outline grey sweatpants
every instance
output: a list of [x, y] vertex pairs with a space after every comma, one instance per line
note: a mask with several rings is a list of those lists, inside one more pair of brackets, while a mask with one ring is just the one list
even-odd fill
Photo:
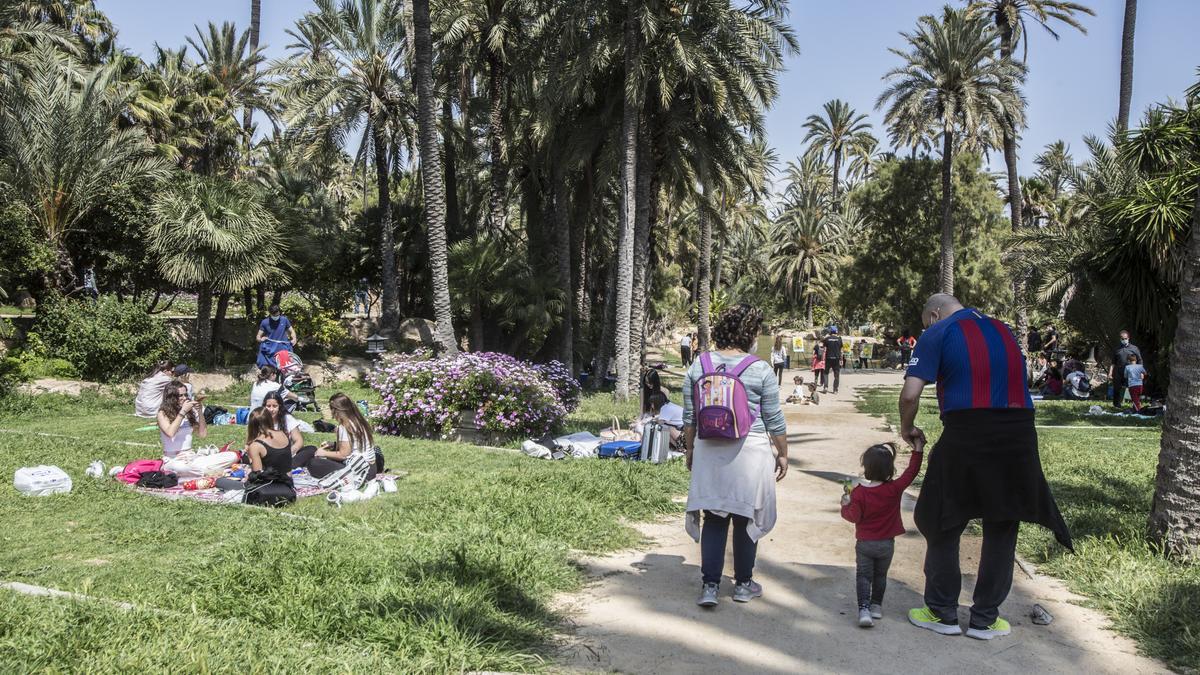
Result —
[[886, 588], [888, 571], [894, 554], [894, 539], [862, 541], [856, 541], [856, 582], [857, 604], [859, 608], [868, 608], [871, 604], [881, 605]]

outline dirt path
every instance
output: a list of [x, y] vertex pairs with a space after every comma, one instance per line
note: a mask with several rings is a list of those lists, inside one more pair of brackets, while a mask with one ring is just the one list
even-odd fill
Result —
[[[1137, 655], [1134, 643], [1107, 630], [1102, 615], [1071, 603], [1078, 600], [1053, 579], [1016, 572], [1014, 590], [1001, 610], [1014, 626], [1013, 636], [987, 642], [936, 635], [908, 625], [905, 611], [921, 605], [923, 540], [912, 525], [911, 500], [906, 500], [904, 520], [910, 531], [898, 540], [884, 608], [885, 616], [873, 629], [859, 629], [854, 622], [853, 527], [839, 518], [840, 478], [858, 472], [857, 457], [870, 443], [893, 439], [878, 420], [854, 410], [852, 387], [900, 382], [898, 373], [845, 374], [841, 395], [824, 397], [820, 406], [787, 406], [791, 444], [791, 471], [779, 487], [779, 522], [761, 543], [754, 578], [764, 585], [765, 596], [744, 606], [731, 602], [728, 578], [722, 585], [721, 605], [706, 611], [693, 604], [699, 589], [699, 546], [683, 532], [682, 517], [642, 528], [654, 543], [650, 549], [584, 561], [593, 581], [583, 593], [560, 599], [576, 628], [563, 654], [564, 664], [571, 669], [647, 673], [820, 672], [963, 672], [1166, 672], [1160, 663]], [[964, 578], [963, 617], [969, 604], [980, 542], [965, 537], [962, 545]], [[1056, 617], [1051, 626], [1034, 626], [1026, 616], [1036, 601]]]

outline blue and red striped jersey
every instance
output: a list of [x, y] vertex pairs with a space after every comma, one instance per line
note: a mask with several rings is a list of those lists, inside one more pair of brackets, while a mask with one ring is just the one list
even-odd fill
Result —
[[942, 412], [967, 409], [1032, 408], [1033, 404], [1027, 385], [1025, 359], [1017, 342], [1007, 325], [974, 309], [965, 308], [933, 324], [920, 337], [908, 366], [907, 376], [916, 377], [928, 382], [936, 382], [939, 404]]

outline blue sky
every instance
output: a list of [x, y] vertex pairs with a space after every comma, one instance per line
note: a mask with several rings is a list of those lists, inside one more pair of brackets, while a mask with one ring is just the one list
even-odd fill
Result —
[[[918, 15], [937, 12], [944, 3], [938, 0], [792, 0], [789, 20], [800, 42], [800, 54], [788, 58], [787, 71], [780, 76], [780, 98], [768, 115], [769, 140], [784, 161], [803, 152], [803, 120], [819, 110], [825, 101], [839, 97], [870, 116], [879, 138], [886, 138], [873, 104], [882, 87], [881, 76], [899, 61], [887, 48], [904, 46], [898, 32], [912, 28]], [[1023, 134], [1020, 166], [1022, 173], [1032, 172], [1032, 159], [1044, 145], [1062, 138], [1078, 153], [1083, 152], [1082, 139], [1085, 134], [1102, 134], [1116, 114], [1123, 0], [1080, 0], [1096, 10], [1096, 17], [1083, 17], [1088, 35], [1068, 29], [1060, 31], [1061, 39], [1056, 42], [1041, 29], [1030, 30], [1029, 73], [1026, 89], [1029, 127]], [[1200, 24], [1200, 0], [1141, 0], [1138, 13], [1133, 104], [1135, 118], [1148, 104], [1182, 96], [1184, 89], [1196, 80], [1200, 57], [1200, 42], [1193, 33]], [[147, 57], [155, 43], [177, 47], [196, 34], [193, 25], [231, 20], [241, 29], [249, 25], [249, 0], [162, 1], [158, 0], [97, 0], [97, 4], [116, 23], [122, 45]], [[281, 56], [288, 41], [284, 32], [311, 4], [302, 0], [263, 0], [262, 37], [270, 57]], [[1002, 160], [993, 156], [993, 167], [1002, 168]]]

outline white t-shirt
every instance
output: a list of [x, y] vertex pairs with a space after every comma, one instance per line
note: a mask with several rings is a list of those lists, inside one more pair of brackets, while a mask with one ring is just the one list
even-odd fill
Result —
[[173, 459], [181, 452], [191, 450], [193, 437], [193, 429], [189, 420], [185, 416], [173, 439], [169, 437], [160, 429], [160, 438], [162, 445], [164, 459]]
[[169, 375], [159, 373], [140, 381], [135, 401], [135, 416], [149, 418], [155, 418], [161, 406], [164, 390], [173, 378]]
[[281, 386], [278, 382], [268, 380], [254, 384], [250, 397], [250, 410], [252, 411], [262, 406], [267, 395], [272, 392], [280, 390]]
[[662, 406], [658, 417], [667, 424], [681, 429], [684, 425], [683, 418], [684, 411], [682, 406], [669, 401]]
[[375, 458], [373, 448], [364, 448], [360, 446], [357, 440], [352, 439], [345, 427], [339, 425], [336, 434], [337, 443], [345, 442], [349, 443], [351, 447], [351, 455], [357, 454], [362, 455], [370, 462], [374, 462]]
[[781, 347], [779, 350], [772, 350], [771, 354], [772, 364], [782, 364], [786, 362], [787, 358], [787, 353], [785, 349]]
[[680, 341], [680, 347], [686, 347], [690, 348], [692, 341], [690, 335], [684, 335]]

